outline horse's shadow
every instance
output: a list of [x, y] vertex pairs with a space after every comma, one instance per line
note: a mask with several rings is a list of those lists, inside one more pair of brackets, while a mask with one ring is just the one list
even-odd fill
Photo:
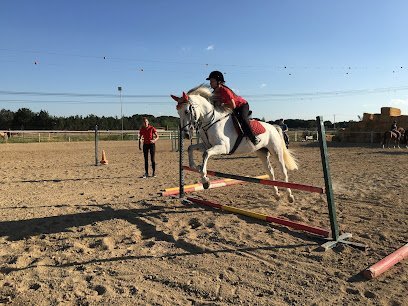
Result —
[[[116, 210], [106, 204], [90, 205], [99, 208], [102, 210], [89, 212], [71, 214], [22, 220], [4, 221], [0, 222], [0, 236], [7, 237], [7, 241], [16, 241], [29, 239], [29, 237], [38, 236], [41, 240], [43, 235], [61, 233], [69, 233], [76, 232], [80, 233], [79, 228], [88, 225], [109, 220], [118, 219], [125, 220], [131, 224], [135, 225], [140, 232], [143, 240], [153, 239], [171, 243], [177, 248], [184, 250], [184, 252], [171, 255], [176, 256], [224, 252], [224, 249], [214, 251], [187, 241], [184, 239], [177, 239], [171, 234], [158, 229], [155, 223], [149, 221], [150, 218], [166, 219], [166, 215], [173, 214], [182, 214], [194, 212], [202, 212], [203, 208], [181, 206], [168, 208], [161, 206], [152, 205], [148, 207], [135, 209], [120, 209]], [[298, 232], [294, 232], [284, 227], [274, 226], [276, 229], [289, 234], [303, 241], [295, 246], [291, 245], [285, 246], [268, 246], [267, 249], [282, 248], [289, 248], [307, 246], [317, 246], [317, 238]], [[239, 216], [249, 223], [265, 223], [243, 216]], [[243, 248], [243, 251], [248, 250], [255, 250], [263, 247]], [[96, 259], [91, 262], [105, 261]], [[130, 255], [129, 259], [138, 258]], [[118, 260], [118, 257], [111, 260]], [[233, 252], [238, 250], [228, 250]]]
[[[99, 222], [116, 219], [126, 220], [131, 224], [135, 225], [141, 233], [141, 239], [146, 240], [153, 238], [157, 240], [172, 243], [175, 248], [182, 249], [182, 251], [158, 255], [134, 255], [99, 259], [97, 258], [87, 261], [76, 261], [55, 265], [59, 267], [65, 267], [82, 265], [103, 262], [111, 262], [129, 260], [162, 258], [166, 257], [171, 258], [183, 256], [190, 256], [204, 254], [214, 254], [218, 256], [224, 253], [237, 253], [241, 252], [245, 253], [260, 250], [274, 250], [283, 248], [290, 249], [308, 246], [318, 246], [318, 242], [321, 238], [306, 235], [302, 233], [292, 231], [284, 227], [274, 226], [273, 227], [283, 232], [291, 235], [302, 241], [296, 244], [246, 247], [228, 247], [222, 244], [217, 249], [197, 245], [182, 239], [175, 239], [172, 235], [157, 229], [156, 225], [150, 222], [146, 217], [162, 218], [166, 215], [171, 214], [181, 214], [195, 212], [202, 212], [203, 208], [189, 207], [184, 206], [168, 208], [154, 205], [145, 208], [135, 209], [123, 209], [115, 210], [107, 205], [101, 204], [91, 206], [99, 206], [101, 210], [97, 211], [31, 219], [26, 220], [6, 221], [0, 222], [0, 236], [6, 236], [8, 241], [15, 241], [24, 240], [34, 236], [39, 236], [41, 240], [41, 235], [69, 232], [74, 232], [76, 228]], [[8, 267], [1, 267], [0, 272], [5, 273], [9, 273], [13, 271], [35, 268], [35, 264], [20, 268]], [[238, 216], [249, 223], [264, 223], [264, 222], [243, 216]], [[106, 235], [85, 236], [88, 237], [105, 237]]]
[[[102, 210], [96, 211], [79, 213], [46, 217], [21, 220], [4, 221], [0, 222], [0, 236], [7, 237], [7, 240], [12, 241], [24, 240], [34, 236], [67, 232], [73, 232], [73, 229], [99, 222], [117, 219], [121, 219], [137, 226], [140, 231], [143, 239], [155, 238], [159, 240], [175, 243], [178, 243], [172, 236], [157, 230], [155, 225], [143, 220], [150, 217], [161, 219], [170, 214], [182, 214], [207, 210], [212, 211], [217, 214], [222, 214], [224, 212], [202, 207], [195, 207], [187, 206], [167, 208], [162, 206], [158, 206], [152, 205], [146, 208], [130, 209], [120, 209], [116, 210], [107, 204], [95, 204], [86, 206], [98, 207]], [[321, 238], [306, 235], [302, 233], [290, 230], [283, 226], [270, 224], [269, 226], [273, 227], [300, 239], [311, 241], [317, 241]], [[265, 224], [265, 222], [237, 214], [237, 216], [249, 223], [256, 223]], [[52, 207], [66, 207], [66, 205], [58, 205]], [[192, 244], [190, 250], [196, 248]]]

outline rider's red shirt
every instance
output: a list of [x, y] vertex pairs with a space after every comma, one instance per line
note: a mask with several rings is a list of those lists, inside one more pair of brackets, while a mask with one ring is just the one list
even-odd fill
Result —
[[220, 87], [216, 89], [215, 93], [219, 98], [221, 103], [227, 105], [231, 108], [232, 108], [231, 101], [233, 98], [235, 102], [235, 107], [237, 108], [244, 104], [247, 104], [247, 101], [243, 98], [239, 96], [234, 94], [230, 89], [224, 86], [220, 86]]
[[143, 126], [140, 130], [139, 133], [140, 138], [141, 137], [143, 137], [143, 143], [146, 144], [151, 144], [153, 139], [154, 134], [158, 132], [157, 131], [153, 126], [149, 125], [146, 127]]

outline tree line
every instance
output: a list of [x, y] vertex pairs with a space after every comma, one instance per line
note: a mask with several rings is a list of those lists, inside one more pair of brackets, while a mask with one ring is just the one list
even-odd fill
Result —
[[[0, 130], [71, 130], [75, 131], [86, 130], [93, 130], [97, 124], [100, 130], [122, 130], [122, 118], [114, 117], [97, 116], [92, 114], [84, 117], [79, 115], [64, 117], [52, 116], [46, 111], [34, 112], [27, 108], [20, 108], [15, 112], [4, 109], [0, 109]], [[179, 124], [179, 118], [171, 116], [161, 116], [157, 117], [147, 114], [134, 114], [133, 116], [123, 116], [123, 130], [137, 130], [142, 126], [143, 118], [147, 117], [150, 123], [157, 128], [161, 128], [169, 130], [177, 129]], [[290, 129], [305, 129], [310, 130], [316, 128], [316, 120], [286, 119], [285, 122]], [[347, 127], [348, 122], [338, 122], [335, 127]], [[333, 123], [329, 121], [324, 121], [326, 128], [334, 128]], [[268, 123], [277, 124], [278, 120], [268, 122]], [[265, 121], [263, 118], [259, 120]]]
[[[108, 130], [122, 130], [122, 118], [91, 115], [83, 116], [78, 115], [65, 117], [52, 116], [46, 111], [34, 112], [26, 108], [20, 108], [15, 112], [4, 109], [0, 109], [0, 130], [70, 130], [74, 131], [93, 130], [97, 124], [99, 129]], [[135, 114], [135, 115], [123, 117], [123, 130], [138, 130], [142, 125], [144, 117], [147, 117], [149, 121], [153, 126], [168, 129], [176, 129], [180, 118], [171, 116], [163, 116], [157, 117], [147, 114]]]

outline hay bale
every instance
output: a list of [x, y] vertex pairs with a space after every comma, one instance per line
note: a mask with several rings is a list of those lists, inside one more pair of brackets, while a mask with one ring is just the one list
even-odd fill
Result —
[[402, 127], [406, 129], [408, 129], [408, 115], [401, 115], [400, 117], [396, 118], [397, 122], [398, 122], [398, 126]]
[[361, 121], [370, 121], [374, 119], [374, 115], [369, 113], [363, 113], [363, 120]]
[[392, 123], [396, 118], [389, 116], [390, 115], [381, 114], [379, 117], [379, 122], [382, 123]]
[[380, 121], [381, 114], [374, 114], [373, 116], [373, 120], [376, 121]]
[[381, 115], [392, 116], [400, 116], [401, 114], [401, 110], [397, 108], [389, 107], [382, 107], [381, 110]]

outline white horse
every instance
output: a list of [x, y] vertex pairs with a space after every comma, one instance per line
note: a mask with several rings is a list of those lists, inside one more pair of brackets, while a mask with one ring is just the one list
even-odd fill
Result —
[[[202, 142], [188, 146], [189, 162], [189, 166], [200, 171], [202, 181], [204, 188], [209, 188], [209, 180], [207, 176], [207, 163], [209, 158], [214, 155], [226, 154], [230, 153], [239, 135], [236, 130], [231, 115], [231, 111], [222, 107], [215, 107], [212, 98], [212, 94], [209, 88], [203, 85], [200, 85], [190, 90], [187, 94], [183, 92], [183, 97], [171, 96], [177, 103], [177, 109], [180, 117], [181, 127], [190, 140], [194, 128], [199, 129], [200, 135]], [[285, 182], [288, 182], [288, 177], [287, 170], [294, 170], [298, 168], [297, 163], [292, 154], [286, 147], [280, 127], [261, 122], [259, 123], [267, 130], [258, 136], [261, 140], [255, 147], [247, 137], [244, 137], [238, 147], [236, 148], [235, 153], [245, 153], [256, 152], [269, 176], [271, 180], [275, 180], [274, 170], [270, 164], [270, 154], [275, 153], [280, 164], [283, 173], [285, 177]], [[198, 150], [203, 152], [203, 160], [202, 165], [197, 167], [193, 158], [193, 150]], [[289, 202], [295, 201], [291, 191], [288, 187], [287, 189]], [[274, 186], [275, 196], [276, 200], [280, 198], [278, 188]]]

